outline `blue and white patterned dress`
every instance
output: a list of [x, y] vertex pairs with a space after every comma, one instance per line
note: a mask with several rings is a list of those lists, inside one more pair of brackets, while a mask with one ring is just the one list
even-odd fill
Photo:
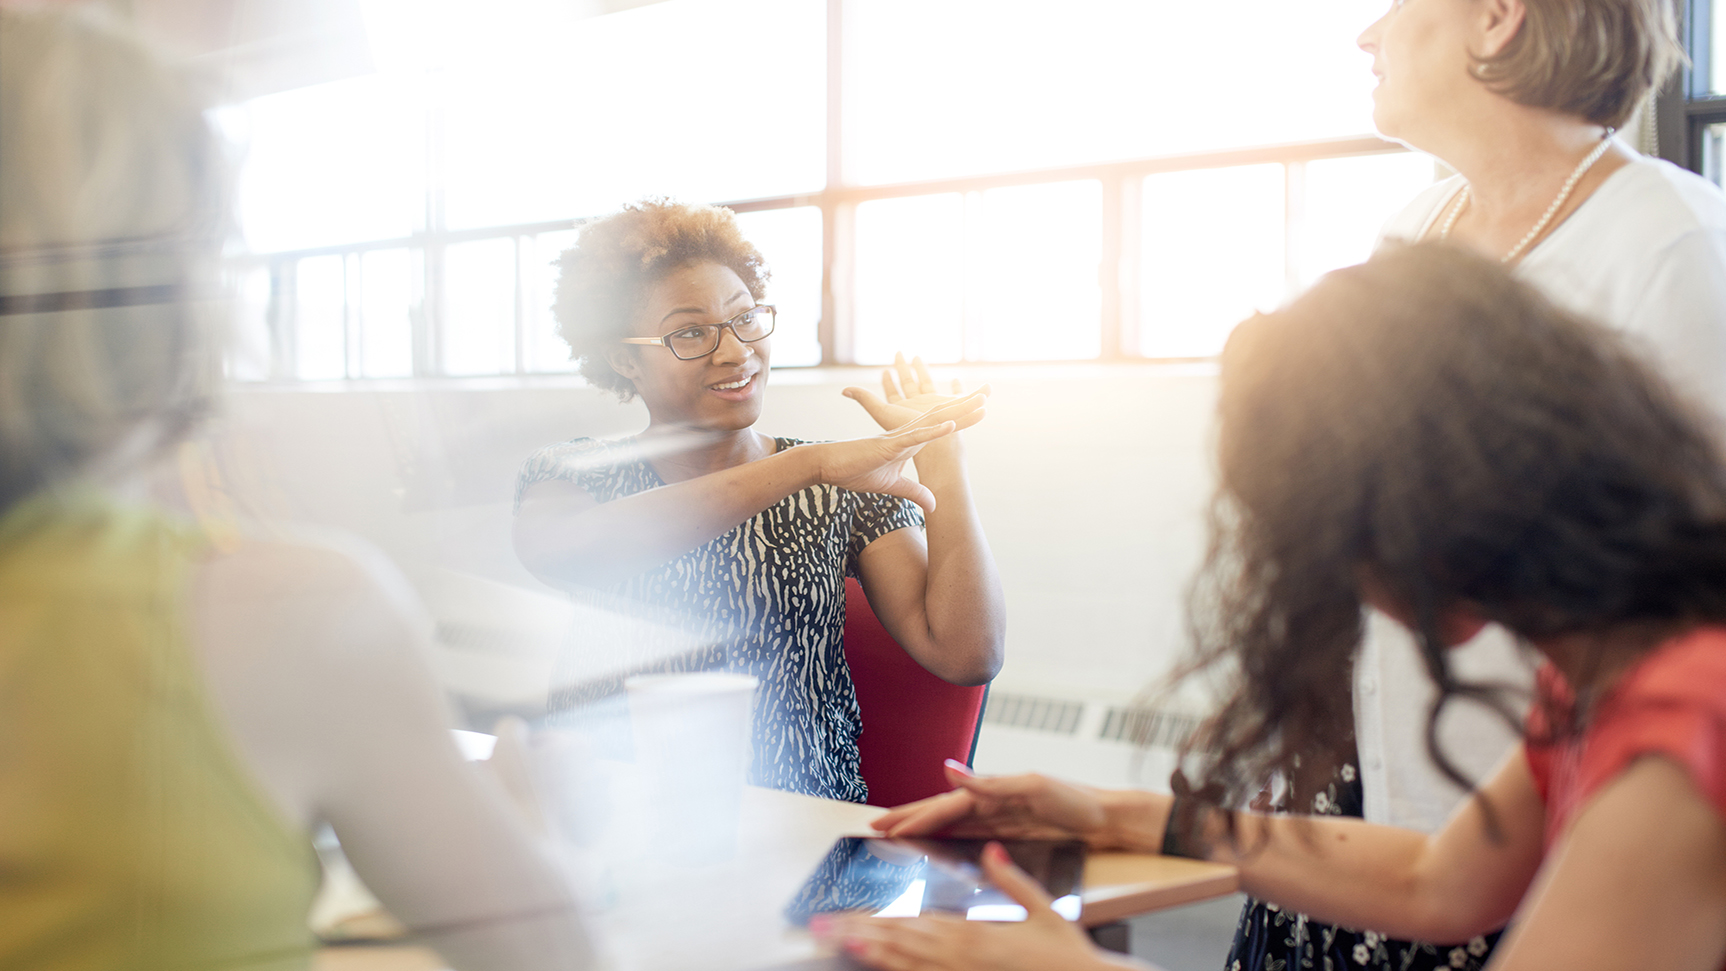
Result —
[[[916, 505], [895, 497], [817, 485], [790, 495], [711, 541], [664, 564], [596, 590], [571, 591], [577, 601], [634, 619], [628, 645], [573, 643], [569, 651], [606, 650], [651, 658], [655, 648], [640, 641], [671, 638], [702, 647], [695, 653], [659, 650], [661, 670], [724, 670], [755, 675], [760, 680], [753, 722], [752, 784], [840, 800], [866, 802], [857, 743], [861, 722], [853, 683], [844, 655], [845, 577], [857, 575], [858, 556], [865, 547], [891, 531], [924, 525]], [[517, 503], [528, 486], [547, 480], [568, 481], [602, 503], [666, 485], [639, 453], [635, 439], [612, 441], [584, 438], [540, 449], [526, 463], [517, 482]], [[553, 715], [578, 716], [584, 709], [616, 704], [615, 685], [601, 686], [560, 677], [549, 699]], [[775, 439], [779, 451], [803, 444], [796, 439]]]

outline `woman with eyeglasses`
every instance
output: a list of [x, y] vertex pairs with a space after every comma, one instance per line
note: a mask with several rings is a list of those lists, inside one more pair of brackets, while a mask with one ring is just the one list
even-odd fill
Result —
[[[776, 311], [762, 303], [769, 271], [726, 209], [646, 200], [583, 227], [576, 245], [562, 255], [556, 304], [560, 332], [592, 385], [646, 404], [649, 425], [637, 435], [614, 441], [583, 438], [542, 449], [529, 459], [519, 478], [514, 539], [520, 560], [541, 580], [628, 619], [622, 645], [591, 637], [571, 649], [586, 656], [565, 669], [729, 670], [758, 676], [752, 783], [841, 800], [867, 801], [857, 747], [859, 712], [842, 645], [845, 577], [857, 576], [886, 629], [925, 669], [954, 684], [985, 684], [1001, 666], [1004, 621], [1001, 590], [968, 486], [958, 431], [981, 420], [986, 393], [940, 394], [920, 362], [887, 371], [883, 398], [859, 387], [846, 390], [883, 427], [883, 435], [850, 441], [808, 442], [763, 434], [754, 427], [764, 405]], [[578, 716], [618, 688], [569, 676], [552, 692], [551, 707]], [[906, 462], [915, 462], [917, 481], [904, 476]]]
[[[890, 812], [874, 824], [889, 834], [1085, 839], [1092, 847], [1203, 858], [1238, 866], [1242, 888], [1274, 909], [1313, 915], [1286, 933], [1320, 935], [1312, 963], [1226, 963], [1228, 971], [1378, 967], [1384, 934], [1443, 943], [1439, 966], [1514, 971], [1650, 968], [1719, 971], [1726, 966], [1726, 454], [1705, 420], [1621, 336], [1566, 313], [1488, 258], [1432, 242], [1396, 250], [1327, 277], [1286, 309], [1242, 323], [1223, 354], [1210, 552], [1192, 603], [1197, 669], [1220, 672], [1231, 690], [1190, 747], [1175, 795], [1088, 789], [1037, 776], [985, 778], [950, 772], [956, 790]], [[1238, 809], [1274, 779], [1291, 779], [1346, 715], [1326, 686], [1349, 679], [1370, 605], [1403, 624], [1420, 644], [1440, 707], [1420, 711], [1429, 727], [1454, 708], [1484, 706], [1525, 725], [1520, 742], [1436, 833], [1332, 817], [1293, 817]], [[1114, 968], [1131, 963], [1097, 951], [1003, 855], [985, 854], [987, 871], [1031, 912], [1022, 925], [984, 925], [946, 918], [831, 920], [819, 930], [869, 966], [891, 970]], [[1458, 671], [1454, 651], [1490, 622], [1512, 630], [1539, 669], [1534, 701]], [[1317, 924], [1370, 929], [1337, 950], [1337, 931]], [[1480, 934], [1510, 925], [1490, 959]]]

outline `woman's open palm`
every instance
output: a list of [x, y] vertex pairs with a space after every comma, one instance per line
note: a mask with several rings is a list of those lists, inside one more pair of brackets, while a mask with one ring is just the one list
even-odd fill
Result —
[[[878, 396], [866, 389], [858, 387], [847, 388], [843, 394], [858, 402], [883, 429], [892, 430], [900, 428], [922, 416], [964, 398], [960, 381], [953, 380], [945, 393], [940, 390], [920, 357], [907, 361], [902, 354], [896, 354], [894, 365], [882, 372], [882, 395]], [[985, 386], [976, 393], [987, 395], [990, 389]]]

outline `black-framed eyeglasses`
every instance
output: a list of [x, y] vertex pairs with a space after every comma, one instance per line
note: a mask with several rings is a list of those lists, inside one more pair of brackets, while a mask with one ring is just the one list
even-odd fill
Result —
[[723, 322], [711, 324], [687, 325], [658, 338], [634, 337], [620, 339], [622, 343], [641, 345], [660, 345], [669, 349], [680, 360], [692, 360], [707, 356], [718, 348], [722, 330], [729, 328], [741, 343], [752, 343], [767, 337], [774, 331], [776, 320], [776, 307], [769, 305], [757, 305]]

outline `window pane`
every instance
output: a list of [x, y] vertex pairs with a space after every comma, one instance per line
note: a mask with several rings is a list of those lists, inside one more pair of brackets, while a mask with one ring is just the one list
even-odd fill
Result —
[[509, 237], [452, 245], [445, 252], [445, 318], [442, 330], [442, 354], [443, 372], [452, 375], [512, 374], [515, 370], [515, 241]]
[[461, 49], [463, 63], [447, 75], [444, 149], [447, 178], [446, 215], [452, 228], [496, 225], [598, 214], [647, 195], [666, 195], [689, 201], [722, 201], [788, 194], [820, 188], [825, 176], [825, 5], [822, 0], [669, 0], [609, 15], [576, 19], [559, 14], [568, 4], [464, 0], [453, 5], [475, 21], [512, 24], [508, 42], [488, 43], [483, 36]]
[[995, 361], [1089, 358], [1100, 354], [1100, 293], [1098, 273], [1101, 229], [1101, 187], [1094, 181], [990, 189], [977, 196], [969, 214], [965, 318], [969, 359]]
[[411, 376], [413, 367], [412, 316], [418, 302], [410, 253], [404, 249], [367, 252], [360, 257], [361, 289], [361, 376], [374, 378]]
[[858, 205], [855, 217], [855, 277], [854, 360], [863, 364], [889, 363], [897, 350], [933, 361], [955, 361], [963, 359], [963, 268], [964, 196], [955, 193], [872, 201]]
[[1200, 151], [1371, 133], [1371, 59], [1354, 45], [1358, 34], [1385, 11], [1387, 0], [1331, 0], [1323, 3], [1253, 0], [1218, 3], [1122, 2], [1118, 0], [870, 0], [846, 5], [846, 181], [867, 184]]
[[250, 248], [267, 252], [408, 236], [422, 225], [425, 207], [423, 103], [412, 80], [374, 75], [315, 86], [256, 99], [230, 113], [228, 127], [247, 143], [238, 186], [238, 218]]
[[1413, 152], [1312, 161], [1305, 165], [1306, 197], [1303, 222], [1298, 234], [1296, 268], [1302, 286], [1308, 286], [1327, 271], [1366, 260], [1384, 223], [1433, 182], [1436, 169], [1431, 157]]
[[745, 237], [761, 252], [771, 271], [766, 301], [777, 307], [777, 323], [772, 339], [772, 365], [777, 366], [808, 366], [822, 363], [818, 331], [822, 305], [822, 217], [818, 207], [800, 207], [738, 214], [736, 218]]
[[558, 260], [562, 251], [575, 243], [577, 232], [571, 230], [547, 233], [523, 241], [522, 266], [524, 294], [524, 361], [529, 372], [571, 372], [577, 367], [570, 358], [569, 347], [557, 333], [555, 317], [552, 308], [558, 271]]
[[272, 285], [269, 266], [240, 266], [229, 264], [230, 279], [228, 285], [233, 301], [232, 338], [227, 349], [225, 370], [228, 378], [235, 381], [252, 381], [265, 380], [271, 377], [274, 348], [269, 322]]
[[300, 260], [296, 272], [295, 329], [296, 377], [310, 380], [346, 378], [346, 329], [344, 325], [346, 280], [343, 256], [325, 256]]
[[1709, 10], [1711, 30], [1710, 47], [1711, 62], [1708, 66], [1710, 77], [1710, 92], [1718, 94], [1726, 91], [1726, 4], [1722, 4], [1721, 0], [1701, 0], [1711, 5]]
[[1256, 309], [1270, 310], [1282, 301], [1287, 286], [1284, 248], [1284, 168], [1271, 164], [1154, 175], [1144, 179], [1140, 332], [1142, 353], [1150, 357], [1200, 357], [1218, 354], [1233, 326]]
[[1701, 132], [1702, 174], [1717, 185], [1726, 186], [1726, 124], [1716, 124], [1705, 126]]

